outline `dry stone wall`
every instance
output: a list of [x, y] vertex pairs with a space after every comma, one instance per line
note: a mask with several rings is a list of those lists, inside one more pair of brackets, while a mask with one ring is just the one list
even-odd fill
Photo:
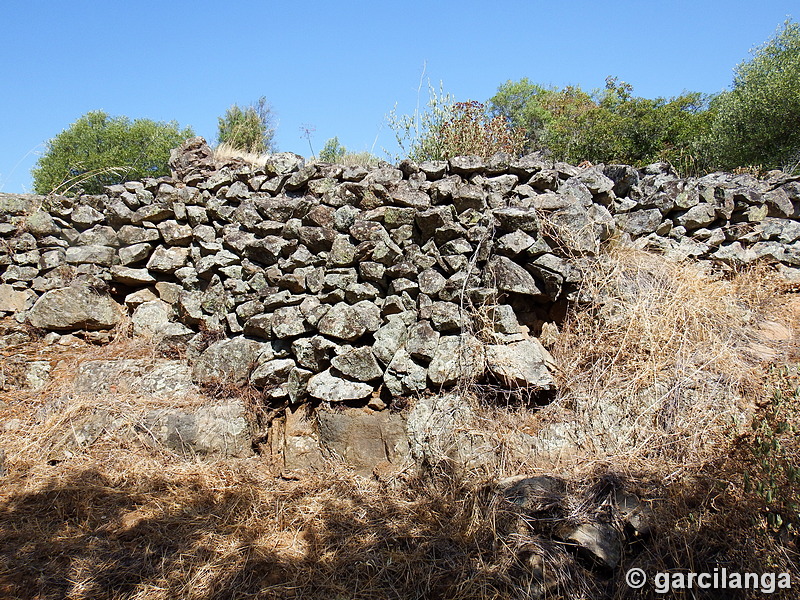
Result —
[[108, 330], [130, 317], [135, 334], [153, 336], [162, 346], [185, 345], [192, 360], [196, 383], [225, 382], [263, 387], [273, 399], [293, 404], [314, 400], [383, 406], [393, 398], [483, 379], [500, 386], [546, 395], [554, 388], [549, 355], [536, 337], [543, 323], [559, 318], [568, 302], [577, 300], [582, 274], [604, 243], [627, 243], [732, 268], [762, 260], [790, 269], [800, 267], [800, 179], [776, 171], [763, 178], [723, 173], [688, 179], [677, 177], [665, 163], [638, 169], [622, 165], [577, 167], [532, 155], [516, 158], [501, 153], [485, 160], [473, 157], [371, 168], [305, 163], [301, 157], [286, 153], [271, 155], [264, 165], [217, 164], [202, 138], [194, 138], [172, 153], [173, 176], [109, 186], [105, 195], [69, 198], [0, 194], [0, 311], [40, 329], [59, 332]]

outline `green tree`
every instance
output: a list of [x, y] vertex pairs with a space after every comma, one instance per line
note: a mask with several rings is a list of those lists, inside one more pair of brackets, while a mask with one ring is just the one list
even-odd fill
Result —
[[194, 135], [190, 127], [181, 129], [176, 122], [157, 122], [147, 119], [138, 119], [131, 122], [126, 116], [112, 117], [102, 111], [92, 111], [83, 116], [47, 143], [47, 148], [32, 171], [34, 191], [41, 194], [58, 193], [74, 193], [81, 189], [87, 193], [96, 194], [102, 193], [104, 186], [145, 177], [157, 177], [169, 173], [168, 163], [170, 150]]
[[527, 150], [538, 150], [543, 149], [551, 116], [549, 107], [550, 101], [555, 93], [555, 89], [547, 89], [524, 78], [517, 82], [509, 81], [499, 87], [497, 94], [489, 100], [488, 107], [492, 114], [504, 118], [512, 125], [521, 129], [525, 137], [525, 146]]
[[707, 128], [707, 99], [700, 94], [688, 93], [669, 99], [660, 98], [650, 99], [634, 96], [631, 85], [609, 76], [603, 90], [589, 93], [574, 85], [560, 89], [543, 87], [524, 79], [503, 84], [489, 103], [491, 113], [508, 121], [511, 126], [520, 128], [524, 132], [526, 150], [548, 150], [556, 159], [576, 163], [586, 160], [594, 162], [621, 162], [639, 165], [659, 160], [678, 161], [682, 166], [696, 170], [696, 165], [688, 158], [698, 156], [697, 142]]
[[273, 110], [263, 95], [257, 102], [246, 107], [242, 108], [235, 104], [228, 109], [223, 117], [218, 117], [218, 143], [226, 144], [236, 149], [259, 154], [275, 150], [274, 139], [275, 131]]
[[341, 162], [344, 157], [347, 153], [346, 149], [339, 141], [337, 136], [328, 140], [319, 155], [320, 160], [324, 162], [336, 163]]
[[730, 169], [741, 166], [760, 165], [765, 168], [783, 168], [796, 171], [800, 162], [800, 24], [789, 19], [767, 43], [752, 51], [752, 58], [736, 67], [732, 89], [719, 95], [712, 104], [715, 114], [707, 142], [708, 147], [719, 167]]

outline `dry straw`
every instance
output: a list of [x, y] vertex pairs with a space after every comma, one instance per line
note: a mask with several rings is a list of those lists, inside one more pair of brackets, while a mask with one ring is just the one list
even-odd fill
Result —
[[[564, 516], [535, 520], [500, 501], [486, 482], [467, 481], [443, 465], [425, 475], [379, 480], [360, 478], [334, 462], [324, 474], [285, 479], [262, 457], [234, 460], [201, 460], [154, 447], [134, 436], [124, 439], [106, 434], [72, 454], [49, 462], [48, 445], [70, 426], [70, 417], [91, 409], [91, 401], [70, 395], [70, 376], [84, 359], [155, 357], [154, 348], [121, 335], [110, 345], [51, 350], [36, 342], [2, 350], [5, 358], [17, 353], [59, 365], [52, 383], [38, 392], [10, 389], [0, 392], [0, 448], [5, 449], [8, 472], [0, 489], [0, 597], [143, 600], [241, 598], [349, 599], [426, 598], [494, 600], [537, 598], [546, 586], [548, 599], [630, 598], [622, 578], [627, 567], [705, 569], [724, 562], [731, 568], [790, 568], [797, 554], [778, 538], [751, 527], [760, 509], [739, 485], [747, 452], [736, 450], [742, 439], [732, 421], [752, 413], [756, 399], [763, 398], [765, 363], [798, 358], [793, 338], [782, 337], [780, 325], [793, 325], [775, 304], [781, 298], [770, 270], [759, 269], [725, 278], [711, 275], [697, 265], [673, 263], [641, 253], [617, 248], [588, 271], [580, 300], [565, 318], [552, 351], [561, 366], [557, 376], [561, 394], [545, 408], [475, 406], [478, 422], [503, 456], [493, 476], [558, 472], [573, 480], [564, 507], [570, 521], [585, 519], [592, 508], [585, 500], [617, 474], [617, 484], [659, 501], [655, 525], [659, 534], [640, 555], [626, 555], [616, 572], [599, 577], [575, 558], [574, 549], [548, 534]], [[93, 399], [113, 411], [144, 411], [141, 397]], [[524, 433], [534, 444], [525, 457], [511, 451], [506, 443]], [[73, 404], [66, 412], [49, 414], [41, 409], [65, 395]]]

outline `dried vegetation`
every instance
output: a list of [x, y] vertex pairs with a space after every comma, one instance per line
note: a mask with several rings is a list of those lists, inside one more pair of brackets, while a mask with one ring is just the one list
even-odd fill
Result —
[[[652, 587], [633, 592], [623, 581], [626, 570], [636, 565], [651, 574], [670, 569], [695, 570], [788, 571], [800, 586], [797, 541], [799, 491], [797, 373], [800, 302], [783, 292], [769, 268], [718, 277], [693, 264], [674, 264], [646, 254], [617, 249], [602, 257], [549, 347], [559, 364], [559, 396], [546, 407], [482, 405], [476, 409], [489, 439], [497, 443], [523, 433], [537, 442], [529, 455], [509, 452], [491, 477], [455, 475], [445, 464], [429, 473], [367, 480], [332, 462], [327, 472], [288, 478], [269, 468], [265, 457], [220, 461], [198, 460], [131, 440], [125, 442], [106, 435], [66, 460], [49, 460], [48, 444], [70, 424], [65, 414], [48, 416], [45, 408], [62, 394], [81, 359], [154, 357], [154, 348], [122, 336], [109, 345], [57, 349], [32, 342], [1, 349], [5, 363], [20, 353], [53, 363], [53, 379], [42, 391], [0, 391], [0, 442], [7, 470], [0, 491], [0, 596], [11, 598], [215, 599], [220, 598], [419, 599], [582, 598], [655, 598]], [[580, 522], [597, 503], [610, 502], [624, 488], [651, 503], [656, 534], [628, 547], [617, 570], [607, 573], [580, 559], [571, 547], [551, 535], [561, 522]], [[562, 475], [569, 483], [566, 499], [531, 515], [494, 493], [496, 480], [521, 473]], [[727, 598], [761, 597], [729, 591]], [[74, 410], [91, 410], [88, 399]], [[118, 395], [117, 404], [135, 401]]]

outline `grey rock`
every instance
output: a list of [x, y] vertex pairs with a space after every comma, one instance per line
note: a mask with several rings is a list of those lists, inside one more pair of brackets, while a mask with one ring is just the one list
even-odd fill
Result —
[[485, 364], [484, 351], [483, 346], [475, 337], [469, 334], [463, 334], [459, 336], [444, 336], [440, 338], [439, 344], [428, 368], [428, 375], [431, 382], [437, 386], [443, 386], [455, 383], [460, 380], [465, 381], [475, 381], [483, 375]]
[[135, 269], [123, 266], [112, 266], [111, 273], [112, 280], [126, 285], [135, 286], [148, 285], [155, 282], [157, 280], [151, 275], [147, 269]]
[[784, 186], [773, 190], [764, 194], [764, 201], [768, 208], [768, 214], [770, 217], [789, 218], [794, 217], [794, 206], [791, 198]]
[[67, 249], [65, 259], [67, 263], [74, 264], [95, 264], [105, 266], [112, 266], [117, 251], [113, 247], [92, 245], [93, 246], [83, 246], [71, 247]]
[[175, 247], [167, 248], [163, 246], [158, 246], [148, 260], [147, 267], [149, 270], [161, 273], [174, 273], [179, 269], [187, 265], [189, 257], [189, 248]]
[[762, 233], [762, 239], [767, 240], [776, 240], [781, 243], [786, 244], [790, 244], [800, 239], [800, 222], [788, 219], [772, 218], [765, 218], [758, 227]]
[[246, 384], [260, 354], [268, 345], [241, 337], [237, 337], [216, 342], [204, 351], [193, 366], [193, 379], [201, 384], [220, 383], [230, 383], [234, 385], [242, 385]]
[[449, 159], [448, 164], [450, 172], [462, 175], [469, 175], [482, 172], [484, 170], [485, 166], [483, 159], [474, 155], [472, 156], [459, 156]]
[[87, 205], [79, 205], [72, 210], [71, 217], [72, 223], [79, 229], [85, 229], [104, 221], [105, 217], [102, 213]]
[[408, 334], [405, 349], [412, 358], [419, 359], [428, 362], [433, 358], [440, 339], [440, 333], [433, 328], [428, 320], [424, 320], [413, 324], [408, 329]]
[[445, 286], [447, 279], [440, 273], [433, 269], [426, 269], [419, 274], [418, 279], [420, 292], [432, 296], [436, 296]]
[[138, 305], [131, 318], [135, 335], [152, 337], [155, 336], [169, 323], [173, 313], [172, 307], [161, 300], [146, 301]]
[[660, 226], [663, 218], [661, 211], [655, 208], [650, 209], [640, 210], [617, 214], [615, 218], [618, 227], [632, 236], [637, 237], [653, 232]]
[[687, 210], [684, 214], [676, 216], [674, 220], [678, 225], [685, 227], [687, 231], [691, 231], [705, 227], [713, 223], [716, 218], [716, 210], [711, 204], [699, 204]]
[[520, 332], [520, 326], [513, 309], [510, 305], [502, 304], [503, 305], [487, 306], [481, 311], [482, 319], [488, 328], [495, 333], [508, 334], [512, 335]]
[[246, 417], [246, 409], [241, 400], [232, 400], [219, 404], [208, 404], [188, 409], [167, 408], [150, 411], [144, 417], [141, 427], [157, 442], [178, 452], [203, 455], [217, 455], [223, 457], [242, 457], [251, 454], [251, 434]]
[[341, 402], [351, 400], [357, 400], [366, 398], [372, 394], [373, 390], [373, 386], [365, 383], [349, 381], [332, 374], [330, 368], [313, 376], [309, 380], [307, 386], [307, 391], [310, 396], [328, 402]]
[[75, 286], [52, 290], [43, 294], [27, 314], [28, 322], [34, 327], [54, 331], [68, 331], [81, 329], [98, 330], [112, 328], [120, 322], [123, 316], [123, 308], [107, 296], [101, 296], [95, 293], [90, 288]]
[[76, 393], [83, 394], [103, 395], [115, 391], [120, 394], [140, 396], [156, 396], [167, 399], [175, 399], [196, 395], [199, 391], [192, 381], [190, 367], [183, 362], [170, 360], [134, 359], [114, 359], [112, 360], [92, 360], [83, 362], [78, 366], [73, 384]]
[[496, 252], [505, 256], [513, 257], [523, 252], [535, 244], [535, 239], [523, 231], [518, 230], [501, 236], [496, 242], [494, 248]]
[[594, 195], [606, 193], [614, 189], [615, 182], [604, 174], [602, 166], [598, 166], [583, 170], [576, 176], [588, 189]]
[[45, 198], [45, 196], [30, 194], [20, 194], [0, 193], [0, 213], [16, 216], [28, 215], [39, 209]]
[[419, 397], [407, 417], [406, 427], [411, 455], [418, 463], [432, 466], [443, 463], [453, 466], [459, 471], [491, 470], [496, 464], [496, 455], [493, 447], [494, 441], [487, 441], [483, 436], [472, 434], [476, 429], [476, 416], [470, 405], [470, 399], [456, 393]]
[[622, 541], [620, 532], [608, 523], [596, 522], [598, 523], [583, 523], [576, 526], [568, 526], [562, 529], [560, 536], [565, 541], [576, 545], [606, 567], [613, 569], [618, 565], [622, 555]]
[[487, 207], [486, 197], [486, 193], [480, 186], [469, 184], [465, 184], [458, 187], [452, 197], [452, 201], [457, 213], [461, 213], [467, 209], [482, 210]]
[[459, 305], [449, 302], [436, 301], [431, 307], [430, 314], [430, 318], [434, 328], [438, 331], [445, 332], [459, 331], [470, 324], [471, 320], [465, 311], [463, 311]]
[[331, 363], [333, 367], [348, 377], [357, 381], [366, 382], [379, 378], [383, 375], [383, 371], [380, 367], [372, 351], [369, 347], [353, 347], [345, 346], [338, 348], [336, 356], [332, 358]]
[[605, 207], [598, 204], [592, 204], [587, 210], [587, 214], [590, 220], [594, 225], [594, 234], [597, 239], [602, 242], [612, 237], [616, 230], [616, 224], [614, 218], [609, 211]]
[[26, 229], [36, 237], [43, 237], [51, 235], [58, 235], [60, 228], [56, 224], [51, 215], [47, 212], [43, 210], [38, 210], [26, 218]]
[[557, 477], [544, 475], [531, 477], [517, 476], [507, 478], [497, 483], [496, 488], [498, 492], [504, 499], [529, 513], [542, 513], [560, 506], [566, 496], [567, 488], [566, 481]]
[[287, 383], [289, 375], [296, 366], [294, 360], [287, 358], [279, 359], [268, 360], [260, 364], [254, 369], [250, 375], [250, 383], [258, 387], [265, 388], [276, 388]]
[[751, 262], [755, 259], [755, 255], [743, 247], [740, 242], [736, 241], [730, 244], [722, 245], [711, 255], [712, 259], [731, 265], [742, 265]]
[[[400, 207], [422, 209], [429, 207], [431, 203], [431, 199], [429, 195], [420, 191], [412, 189], [406, 186], [401, 186], [391, 192], [391, 198], [394, 204]], [[396, 226], [395, 222], [391, 222], [386, 225]]]
[[167, 219], [174, 218], [174, 211], [170, 206], [160, 203], [155, 203], [139, 207], [129, 219], [134, 224], [139, 224], [146, 222], [156, 223]]
[[5, 284], [0, 284], [0, 312], [9, 312], [14, 313], [24, 311], [27, 306], [27, 300], [28, 296], [27, 292], [15, 290], [11, 285]]
[[524, 294], [542, 298], [546, 297], [546, 293], [536, 282], [531, 274], [523, 268], [506, 257], [502, 256], [494, 256], [487, 264], [485, 271], [485, 283], [502, 291]]
[[192, 228], [188, 225], [184, 224], [180, 224], [176, 221], [172, 220], [167, 220], [159, 223], [157, 227], [165, 243], [170, 246], [183, 246], [187, 245], [191, 242], [193, 233]]
[[525, 388], [533, 391], [554, 389], [555, 385], [548, 364], [552, 364], [552, 358], [536, 339], [532, 339], [506, 345], [487, 345], [486, 350], [486, 364], [487, 370], [513, 388]]
[[244, 334], [266, 340], [271, 340], [273, 336], [272, 323], [273, 315], [271, 314], [256, 314], [247, 319], [242, 330]]
[[84, 231], [79, 235], [78, 244], [84, 246], [89, 246], [93, 245], [119, 247], [120, 244], [119, 239], [114, 229], [108, 226], [101, 225], [97, 225]]
[[272, 328], [274, 336], [279, 339], [295, 337], [311, 331], [311, 326], [306, 322], [299, 306], [285, 306], [275, 310], [272, 317]]
[[447, 161], [436, 160], [438, 161], [424, 161], [419, 164], [420, 170], [425, 173], [429, 181], [433, 181], [441, 178], [446, 172], [448, 165]]
[[123, 225], [117, 234], [118, 241], [124, 245], [131, 245], [157, 241], [160, 240], [160, 234], [158, 230], [154, 228], [149, 228], [137, 227], [129, 225]]
[[409, 459], [409, 449], [404, 418], [399, 414], [386, 411], [378, 412], [355, 408], [348, 408], [340, 411], [324, 408], [316, 412], [319, 435], [319, 443], [325, 453], [344, 462], [358, 473], [371, 476], [377, 468], [392, 468], [402, 471]]
[[317, 335], [309, 338], [303, 337], [293, 341], [291, 347], [292, 352], [300, 366], [315, 372], [319, 372], [327, 368], [330, 364], [330, 357], [332, 353], [338, 346], [333, 342], [321, 336]]
[[2, 281], [5, 283], [9, 283], [25, 281], [25, 282], [34, 280], [39, 274], [39, 269], [35, 267], [22, 266], [16, 265], [12, 265], [6, 269], [2, 276]]
[[429, 238], [433, 236], [437, 230], [448, 225], [452, 225], [454, 221], [454, 216], [452, 207], [448, 206], [436, 206], [429, 209], [416, 212], [415, 221], [424, 238]]
[[339, 339], [350, 341], [354, 341], [363, 335], [367, 329], [363, 322], [358, 310], [353, 306], [340, 302], [332, 307], [319, 322], [317, 327], [320, 333]]
[[492, 210], [492, 213], [497, 220], [501, 230], [509, 232], [519, 230], [532, 235], [536, 235], [539, 230], [539, 221], [536, 209], [515, 207], [506, 207]]
[[407, 339], [408, 331], [407, 327], [402, 318], [397, 316], [388, 320], [388, 323], [379, 328], [374, 335], [373, 351], [376, 357], [384, 364], [389, 364], [397, 351], [403, 346]]
[[395, 354], [388, 366], [384, 375], [384, 384], [387, 390], [394, 396], [400, 396], [424, 391], [427, 387], [427, 372], [426, 368], [416, 363], [405, 348], [400, 348]]
[[587, 209], [577, 203], [571, 206], [551, 213], [547, 218], [545, 234], [554, 243], [570, 254], [587, 255], [596, 255], [599, 249], [599, 241], [595, 232], [595, 224], [590, 218]]

